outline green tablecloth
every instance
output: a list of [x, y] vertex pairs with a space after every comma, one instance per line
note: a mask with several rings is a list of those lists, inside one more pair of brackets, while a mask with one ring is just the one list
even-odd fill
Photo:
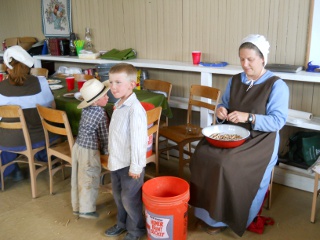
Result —
[[[81, 116], [81, 109], [77, 109], [77, 105], [81, 102], [74, 98], [66, 97], [62, 96], [67, 93], [68, 93], [66, 88], [64, 79], [59, 79], [62, 81], [59, 84], [63, 85], [64, 87], [60, 89], [54, 90], [53, 91], [56, 104], [56, 108], [60, 110], [64, 110], [66, 112], [74, 135], [77, 135], [78, 131], [79, 123]], [[160, 94], [144, 90], [134, 90], [135, 94], [136, 94], [138, 99], [142, 102], [146, 102], [151, 103], [156, 107], [161, 106], [162, 108], [162, 115], [172, 118], [172, 112], [167, 101], [166, 97], [162, 94]], [[113, 108], [114, 103], [108, 103], [105, 108], [108, 115], [110, 117], [112, 116]], [[77, 92], [77, 86], [75, 83], [75, 89], [71, 92]]]

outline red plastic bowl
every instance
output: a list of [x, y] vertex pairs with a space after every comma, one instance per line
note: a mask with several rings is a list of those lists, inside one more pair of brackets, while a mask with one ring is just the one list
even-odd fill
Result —
[[[250, 135], [250, 131], [242, 127], [234, 125], [226, 124], [223, 124], [219, 125], [214, 125], [206, 127], [202, 129], [202, 133], [210, 144], [216, 147], [223, 148], [234, 148], [239, 146], [243, 144]], [[242, 137], [241, 139], [232, 141], [218, 140], [210, 138], [210, 136], [215, 133], [234, 134], [240, 135]]]

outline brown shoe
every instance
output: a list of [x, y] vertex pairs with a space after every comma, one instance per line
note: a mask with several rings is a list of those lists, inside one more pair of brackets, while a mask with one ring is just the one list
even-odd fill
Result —
[[207, 231], [205, 232], [211, 235], [214, 235], [219, 233], [225, 230], [227, 227], [212, 227], [208, 226], [205, 231]]

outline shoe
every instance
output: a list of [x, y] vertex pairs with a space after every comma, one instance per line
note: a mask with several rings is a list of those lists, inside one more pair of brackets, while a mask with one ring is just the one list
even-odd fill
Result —
[[105, 231], [105, 236], [112, 237], [118, 236], [125, 232], [127, 230], [124, 228], [120, 228], [116, 223], [114, 226], [110, 228]]
[[211, 235], [214, 235], [219, 233], [225, 230], [227, 227], [212, 227], [208, 226], [205, 231], [207, 231], [205, 232]]
[[97, 219], [99, 216], [100, 215], [96, 212], [90, 212], [86, 213], [79, 213], [79, 217], [90, 219]]
[[14, 182], [17, 182], [23, 180], [24, 178], [22, 171], [18, 168], [18, 169], [13, 172], [13, 176], [12, 178]]
[[79, 215], [79, 211], [73, 211], [73, 215]]
[[139, 240], [140, 238], [141, 237], [136, 237], [132, 235], [129, 233], [127, 233], [125, 237], [124, 236], [123, 240]]
[[15, 170], [11, 172], [8, 176], [5, 177], [5, 181], [6, 180], [12, 179], [15, 183], [16, 182], [23, 180], [24, 178], [22, 171], [21, 172], [20, 168], [16, 168]]

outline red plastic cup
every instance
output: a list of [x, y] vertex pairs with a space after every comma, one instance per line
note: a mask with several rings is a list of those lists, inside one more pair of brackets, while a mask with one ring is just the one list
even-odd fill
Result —
[[4, 74], [2, 73], [0, 73], [0, 82], [4, 80]]
[[79, 92], [85, 82], [87, 81], [84, 80], [78, 80], [77, 82], [78, 88], [78, 90]]
[[75, 82], [75, 78], [73, 77], [66, 77], [66, 81], [67, 89], [68, 91], [72, 91], [74, 88]]
[[198, 65], [200, 63], [201, 53], [200, 51], [193, 51], [192, 53], [193, 63], [194, 65]]

